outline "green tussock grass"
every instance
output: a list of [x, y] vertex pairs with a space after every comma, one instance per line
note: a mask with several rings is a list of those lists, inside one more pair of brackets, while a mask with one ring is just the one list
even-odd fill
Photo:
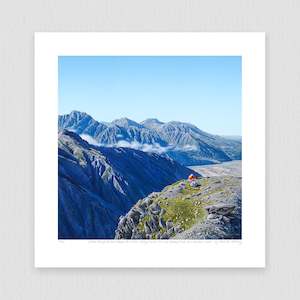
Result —
[[[169, 219], [172, 221], [174, 226], [180, 226], [182, 230], [189, 230], [194, 224], [205, 222], [207, 215], [206, 206], [215, 204], [222, 196], [227, 197], [231, 194], [231, 188], [240, 183], [233, 177], [228, 176], [220, 178], [210, 177], [200, 178], [196, 181], [200, 184], [196, 187], [191, 187], [187, 180], [178, 181], [164, 188], [153, 200], [153, 202], [158, 204], [161, 208], [166, 210], [165, 214], [163, 214], [162, 218], [166, 223]], [[139, 232], [144, 232], [144, 225], [146, 221], [150, 221], [151, 216], [148, 214], [140, 220], [137, 228]], [[166, 228], [159, 228], [156, 232], [152, 233], [151, 239], [157, 239], [157, 234], [163, 234], [166, 230]], [[185, 185], [183, 189], [179, 191], [177, 188], [184, 183]], [[173, 198], [168, 198], [173, 194]], [[137, 203], [140, 204], [142, 199]]]
[[197, 222], [204, 220], [205, 216], [206, 216], [206, 212], [201, 202], [196, 199], [192, 199], [180, 197], [174, 198], [162, 201], [160, 205], [161, 207], [166, 209], [166, 212], [163, 218], [165, 221], [170, 220], [176, 225], [180, 225], [182, 229], [186, 230], [192, 226]]
[[[217, 186], [219, 179], [209, 178], [200, 178], [198, 181], [200, 185], [192, 188], [186, 180], [182, 180], [174, 183], [164, 188], [161, 193], [156, 198], [152, 199], [167, 211], [162, 217], [165, 222], [171, 220], [175, 226], [179, 225], [183, 230], [187, 230], [197, 223], [202, 222], [206, 219], [207, 215], [206, 206], [215, 204], [211, 196], [221, 192], [228, 193], [228, 191], [224, 190], [224, 186]], [[173, 189], [184, 182], [185, 186], [174, 198], [166, 198], [163, 193]], [[150, 220], [150, 215], [146, 215], [143, 219], [141, 219], [137, 227], [140, 232], [144, 232], [144, 226], [145, 222]], [[156, 239], [157, 233], [163, 234], [166, 230], [165, 228], [161, 228], [153, 234], [152, 239]]]
[[145, 222], [150, 220], [150, 215], [146, 215], [145, 217], [141, 219], [137, 227], [139, 231], [144, 232], [144, 226]]

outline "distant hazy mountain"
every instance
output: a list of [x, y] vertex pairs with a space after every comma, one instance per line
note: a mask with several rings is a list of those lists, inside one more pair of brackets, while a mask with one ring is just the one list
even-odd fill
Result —
[[[58, 230], [59, 239], [78, 238], [113, 238], [116, 227], [120, 216], [126, 214], [138, 199], [145, 197], [154, 191], [158, 191], [177, 180], [185, 178], [190, 174], [191, 170], [182, 166], [173, 160], [155, 153], [139, 151], [134, 149], [111, 147], [99, 147], [91, 145], [82, 139], [74, 132], [64, 130], [59, 132], [58, 145], [58, 197], [59, 201]], [[95, 139], [100, 136], [100, 128], [118, 129], [118, 125], [108, 126], [94, 120], [86, 114], [75, 112], [70, 115], [59, 117], [60, 127], [67, 127], [82, 134], [92, 134]], [[122, 122], [122, 126], [127, 125], [130, 131], [131, 125]], [[120, 127], [123, 133], [125, 127]], [[137, 124], [132, 126], [137, 129]]]
[[75, 132], [80, 135], [85, 139], [92, 138], [94, 142], [100, 145], [111, 146], [119, 146], [137, 149], [148, 152], [164, 153], [184, 165], [197, 165], [241, 159], [241, 141], [234, 139], [230, 139], [223, 137], [210, 134], [203, 131], [191, 124], [180, 122], [173, 122], [163, 123], [156, 119], [148, 119], [140, 123], [124, 118], [116, 120], [110, 123], [98, 122], [85, 113], [74, 111], [69, 114], [60, 116], [58, 122], [59, 129], [66, 129]]
[[242, 137], [238, 135], [223, 135], [222, 137], [226, 139], [234, 140], [242, 142], [240, 141], [242, 141]]

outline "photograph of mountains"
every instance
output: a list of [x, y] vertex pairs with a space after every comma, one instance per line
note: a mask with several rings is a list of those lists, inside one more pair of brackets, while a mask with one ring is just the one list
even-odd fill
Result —
[[241, 58], [237, 56], [197, 56], [166, 57], [136, 56], [60, 56], [58, 61], [59, 83], [58, 148], [58, 239], [114, 239], [157, 240], [178, 239], [183, 240], [242, 239], [242, 148], [241, 125]]

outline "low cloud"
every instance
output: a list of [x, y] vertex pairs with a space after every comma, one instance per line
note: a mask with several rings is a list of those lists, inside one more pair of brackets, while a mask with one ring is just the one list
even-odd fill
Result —
[[147, 152], [152, 152], [160, 154], [164, 153], [169, 150], [169, 147], [163, 147], [157, 143], [151, 144], [143, 144], [136, 141], [130, 142], [122, 140], [123, 141], [117, 141], [119, 142], [114, 145], [111, 146], [120, 147], [124, 147], [142, 151]]
[[94, 138], [89, 135], [85, 134], [81, 134], [80, 137], [87, 142], [92, 145], [98, 146], [100, 145]]
[[184, 145], [183, 147], [179, 148], [179, 150], [188, 151], [196, 151], [198, 149], [196, 145]]
[[89, 135], [84, 134], [80, 135], [80, 137], [87, 142], [92, 145], [98, 146], [109, 147], [118, 147], [129, 148], [142, 151], [145, 152], [150, 152], [160, 154], [166, 153], [166, 152], [171, 150], [184, 151], [193, 151], [197, 150], [197, 146], [193, 145], [185, 145], [181, 147], [175, 147], [172, 145], [165, 147], [162, 146], [157, 143], [150, 144], [146, 144], [140, 143], [136, 141], [129, 142], [124, 140], [121, 140], [114, 144], [101, 144], [99, 143], [92, 137]]

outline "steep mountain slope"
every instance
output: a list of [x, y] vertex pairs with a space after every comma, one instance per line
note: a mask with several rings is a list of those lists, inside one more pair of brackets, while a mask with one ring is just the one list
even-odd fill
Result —
[[233, 140], [203, 132], [195, 126], [191, 124], [179, 122], [174, 122], [163, 123], [156, 119], [148, 119], [140, 123], [135, 122], [126, 118], [119, 119], [109, 123], [98, 122], [92, 119], [91, 117], [84, 113], [74, 111], [67, 115], [59, 116], [58, 124], [60, 129], [65, 129], [73, 131], [82, 136], [87, 134], [91, 137], [100, 145], [129, 147], [150, 152], [164, 153], [184, 165], [199, 165], [241, 159], [241, 142], [237, 140]]
[[241, 239], [241, 177], [221, 176], [220, 177], [200, 178], [197, 181], [197, 185], [192, 187], [186, 180], [182, 180], [164, 188], [161, 192], [149, 194], [146, 198], [139, 200], [127, 214], [121, 218], [117, 228], [115, 238], [118, 239]]
[[114, 145], [121, 141], [124, 141], [129, 143], [134, 142], [142, 144], [158, 144], [161, 146], [167, 146], [166, 142], [162, 140], [158, 134], [154, 131], [143, 126], [133, 121], [126, 118], [122, 118], [124, 119], [119, 119], [112, 122], [109, 125], [102, 133], [94, 137], [100, 144], [107, 145]]
[[[119, 216], [126, 213], [138, 199], [142, 198], [154, 191], [159, 191], [165, 186], [188, 176], [191, 171], [172, 160], [154, 153], [148, 153], [128, 148], [100, 147], [91, 145], [79, 137], [76, 133], [65, 130], [59, 132], [58, 143], [58, 176], [59, 222], [58, 237], [62, 239], [71, 238], [112, 238], [118, 222]], [[85, 118], [90, 125], [91, 120]]]
[[172, 121], [161, 125], [156, 129], [161, 137], [169, 144], [176, 145], [175, 150], [179, 150], [188, 154], [193, 159], [200, 157], [205, 158], [214, 162], [214, 160], [220, 162], [235, 159], [241, 159], [240, 152], [241, 154], [240, 142], [226, 139], [225, 138], [207, 133], [188, 123], [176, 122]]

